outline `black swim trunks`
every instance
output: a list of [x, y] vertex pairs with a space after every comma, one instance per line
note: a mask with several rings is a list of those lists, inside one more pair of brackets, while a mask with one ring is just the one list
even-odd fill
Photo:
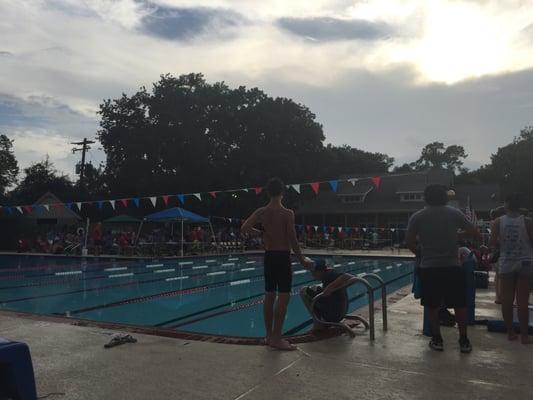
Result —
[[264, 258], [264, 267], [265, 289], [266, 292], [276, 292], [288, 293], [291, 291], [292, 283], [291, 256], [289, 251], [265, 251]]

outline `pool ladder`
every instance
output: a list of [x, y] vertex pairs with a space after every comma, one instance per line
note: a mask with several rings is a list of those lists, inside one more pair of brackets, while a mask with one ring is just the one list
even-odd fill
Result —
[[[360, 283], [366, 287], [368, 297], [369, 311], [368, 320], [360, 316], [354, 315], [346, 315], [344, 320], [356, 320], [361, 322], [370, 332], [370, 340], [375, 341], [375, 319], [374, 296], [374, 290], [381, 289], [382, 306], [382, 315], [383, 331], [387, 331], [388, 327], [387, 308], [387, 302], [386, 283], [381, 277], [373, 273], [367, 273], [362, 275], [352, 277], [342, 286], [338, 290], [346, 289], [351, 286]], [[314, 297], [311, 306], [313, 320], [322, 325], [338, 327], [347, 332], [352, 338], [356, 336], [355, 331], [342, 321], [337, 323], [329, 322], [322, 320], [314, 311], [316, 302], [324, 295], [321, 293]], [[378, 282], [379, 286], [373, 287], [368, 281], [373, 279]]]

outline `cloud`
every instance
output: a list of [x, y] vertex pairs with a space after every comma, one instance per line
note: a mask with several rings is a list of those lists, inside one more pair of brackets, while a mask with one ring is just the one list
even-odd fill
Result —
[[147, 33], [165, 39], [174, 40], [187, 40], [199, 35], [213, 31], [219, 34], [230, 28], [239, 26], [245, 22], [244, 17], [237, 12], [225, 9], [197, 7], [198, 8], [180, 8], [151, 5], [151, 11], [146, 14], [142, 19], [142, 31]]
[[[34, 96], [24, 99], [9, 95], [0, 93], [0, 133], [5, 134], [14, 141], [14, 151], [21, 167], [26, 167], [32, 163], [41, 160], [48, 154], [59, 169], [72, 174], [72, 167], [77, 157], [73, 156], [70, 151], [73, 146], [69, 143], [84, 137], [94, 137], [98, 126], [96, 118], [89, 118], [73, 110], [67, 105], [62, 103], [51, 97]], [[92, 154], [95, 164], [103, 159], [103, 155], [96, 150]]]
[[319, 41], [354, 40], [374, 40], [385, 39], [394, 33], [394, 29], [385, 23], [374, 22], [353, 19], [349, 20], [327, 17], [305, 18], [299, 18], [285, 17], [277, 20], [277, 24], [283, 29], [295, 35]]

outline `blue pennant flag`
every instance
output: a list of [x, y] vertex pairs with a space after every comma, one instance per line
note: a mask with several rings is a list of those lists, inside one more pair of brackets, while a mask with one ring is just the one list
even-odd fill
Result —
[[346, 233], [349, 234], [351, 232], [352, 228], [348, 227], [346, 227], [345, 230]]
[[138, 208], [140, 205], [140, 199], [138, 198], [132, 198], [132, 200], [136, 206]]
[[335, 192], [337, 192], [338, 186], [338, 181], [336, 180], [333, 180], [329, 181], [329, 183], [330, 187], [331, 185], [331, 189]]
[[12, 214], [13, 212], [11, 207], [5, 207], [5, 209], [8, 214]]
[[68, 208], [73, 209], [73, 203], [65, 203], [65, 206]]
[[185, 203], [185, 195], [181, 194], [177, 195], [178, 200], [179, 200], [182, 205]]
[[324, 233], [326, 233], [328, 229], [327, 226], [324, 225], [322, 228]]
[[101, 209], [103, 208], [104, 201], [97, 201], [98, 208]]

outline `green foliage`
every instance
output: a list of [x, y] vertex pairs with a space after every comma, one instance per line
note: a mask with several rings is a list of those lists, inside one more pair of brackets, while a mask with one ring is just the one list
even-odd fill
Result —
[[465, 150], [462, 146], [454, 145], [446, 146], [441, 142], [434, 142], [425, 146], [422, 150], [420, 158], [410, 166], [415, 170], [419, 170], [435, 168], [439, 168], [451, 170], [455, 172], [460, 172], [464, 171], [463, 166], [464, 160], [467, 156]]
[[0, 196], [4, 195], [7, 188], [17, 182], [17, 178], [19, 171], [18, 163], [13, 153], [12, 146], [13, 148], [13, 141], [9, 139], [6, 135], [1, 134], [0, 137]]
[[62, 199], [72, 199], [76, 194], [74, 187], [68, 176], [60, 174], [55, 168], [48, 156], [43, 161], [32, 164], [30, 167], [24, 169], [24, 176], [17, 187], [9, 194], [14, 202], [20, 204], [33, 204], [40, 196], [49, 191], [53, 193]]
[[243, 187], [263, 184], [269, 177], [278, 176], [288, 183], [312, 180], [321, 177], [331, 179], [345, 173], [386, 171], [393, 161], [385, 155], [369, 153], [347, 147], [323, 146], [325, 139], [322, 128], [315, 116], [307, 107], [285, 98], [272, 98], [259, 89], [240, 87], [232, 89], [222, 82], [208, 84], [200, 73], [176, 77], [169, 75], [162, 76], [149, 93], [144, 87], [132, 96], [123, 95], [117, 100], [107, 100], [100, 106], [101, 128], [98, 135], [107, 156], [105, 178], [114, 195], [138, 195], [203, 191], [221, 188]]
[[460, 182], [483, 183], [491, 183], [498, 182], [506, 193], [515, 192], [522, 193], [529, 208], [533, 208], [533, 127], [525, 127], [521, 132], [519, 136], [514, 139], [512, 143], [498, 149], [496, 153], [492, 155], [490, 164], [486, 165], [475, 171], [464, 174], [460, 177]]

